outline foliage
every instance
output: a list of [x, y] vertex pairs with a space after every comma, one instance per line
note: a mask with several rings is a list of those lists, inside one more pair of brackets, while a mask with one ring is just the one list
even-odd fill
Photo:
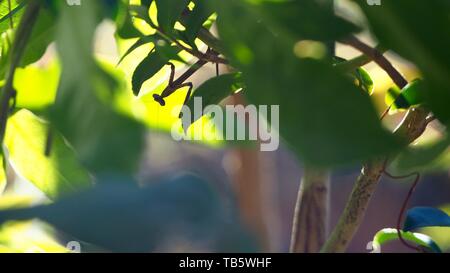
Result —
[[[437, 244], [428, 236], [423, 234], [410, 232], [400, 231], [402, 237], [406, 240], [416, 244], [424, 247], [431, 252], [436, 252], [440, 254], [441, 250]], [[391, 241], [396, 240], [399, 238], [397, 229], [387, 228], [381, 230], [375, 234], [373, 241], [373, 249], [381, 249], [381, 246]]]
[[[280, 105], [280, 133], [285, 143], [299, 159], [309, 164], [333, 169], [350, 166], [386, 156], [396, 157], [400, 169], [421, 169], [448, 152], [449, 140], [444, 136], [428, 147], [407, 147], [408, 140], [389, 132], [382, 123], [372, 97], [376, 83], [360, 64], [348, 70], [337, 69], [341, 65], [353, 63], [335, 56], [332, 44], [362, 32], [365, 27], [333, 13], [332, 1], [300, 0], [131, 0], [84, 1], [81, 6], [69, 6], [58, 0], [26, 0], [0, 2], [0, 75], [2, 79], [1, 112], [9, 118], [0, 121], [4, 130], [2, 160], [15, 166], [15, 171], [45, 194], [53, 204], [0, 212], [0, 222], [38, 218], [79, 239], [113, 251], [151, 251], [178, 232], [197, 241], [206, 234], [224, 246], [228, 236], [248, 238], [240, 228], [224, 229], [227, 214], [218, 197], [198, 178], [188, 177], [162, 182], [140, 189], [134, 181], [145, 145], [146, 130], [167, 130], [179, 119], [170, 117], [170, 106], [182, 104], [184, 99], [178, 92], [171, 94], [164, 109], [153, 101], [153, 95], [161, 93], [168, 85], [170, 62], [179, 70], [196, 72], [206, 63], [227, 65], [230, 71], [213, 77], [195, 88], [185, 104], [192, 109], [194, 96], [201, 97], [205, 106], [219, 103], [240, 91], [250, 105]], [[424, 107], [445, 126], [449, 126], [450, 76], [450, 4], [446, 1], [386, 1], [380, 6], [368, 6], [365, 0], [355, 0], [368, 22], [370, 31], [382, 45], [416, 65], [423, 76], [405, 86], [395, 86], [383, 94], [392, 110]], [[107, 65], [95, 54], [93, 46], [97, 27], [106, 20], [115, 24], [117, 45], [128, 44], [116, 66]], [[403, 233], [406, 239], [437, 250], [430, 240], [408, 231], [423, 226], [448, 224], [443, 215], [432, 209], [416, 208], [409, 212]], [[57, 61], [35, 65], [44, 55], [54, 44], [57, 49]], [[376, 234], [376, 243], [381, 244], [396, 237], [392, 229]], [[28, 18], [25, 11], [36, 1], [40, 11], [35, 20]], [[241, 243], [224, 249], [241, 251], [252, 250], [254, 245]], [[9, 99], [8, 77], [14, 77], [13, 89], [18, 92], [16, 98]], [[32, 30], [29, 37], [20, 36], [19, 25]], [[448, 161], [440, 161], [441, 167], [448, 168]], [[440, 36], [430, 31], [439, 26]], [[155, 119], [166, 120], [165, 125], [157, 124]], [[217, 37], [210, 29], [214, 25], [218, 31]], [[6, 184], [6, 177], [2, 171], [1, 183]], [[15, 45], [25, 44], [22, 53]], [[194, 116], [193, 121], [202, 120], [201, 116]]]
[[450, 217], [446, 213], [441, 210], [435, 208], [427, 207], [417, 207], [408, 211], [408, 212], [403, 229], [407, 231], [414, 230], [420, 228], [434, 226], [446, 227], [450, 227]]

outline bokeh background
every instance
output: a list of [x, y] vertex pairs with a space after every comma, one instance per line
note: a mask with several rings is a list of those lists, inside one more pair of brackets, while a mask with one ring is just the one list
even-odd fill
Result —
[[[152, 107], [153, 112], [149, 112], [149, 122], [156, 128], [147, 134], [147, 147], [143, 156], [138, 177], [141, 182], [152, 181], [161, 177], [176, 176], [185, 173], [193, 173], [209, 181], [220, 194], [229, 206], [238, 208], [239, 216], [259, 243], [261, 252], [288, 252], [293, 213], [302, 174], [302, 162], [295, 157], [283, 143], [276, 152], [261, 152], [258, 148], [232, 144], [178, 142], [173, 140], [168, 130], [170, 122], [168, 111], [148, 100]], [[395, 226], [401, 206], [412, 183], [407, 179], [397, 181], [384, 177], [379, 185], [367, 211], [366, 217], [349, 248], [348, 252], [370, 252], [367, 246], [377, 231], [384, 228]], [[416, 191], [411, 200], [410, 206], [427, 206], [440, 207], [450, 213], [450, 174], [448, 170], [443, 169], [435, 172], [424, 174]], [[354, 182], [360, 171], [360, 166], [352, 166], [342, 169], [333, 171], [331, 179], [330, 213], [329, 230], [335, 225], [344, 207]], [[125, 40], [116, 45], [113, 24], [104, 21], [97, 31], [95, 50], [98, 57], [108, 63], [117, 63], [121, 55], [130, 43]], [[374, 103], [381, 114], [386, 108], [384, 94], [393, 84], [389, 77], [374, 64], [364, 66], [375, 82]], [[32, 185], [15, 174], [13, 166], [9, 166], [9, 177], [15, 182], [10, 190], [18, 194], [33, 196], [33, 202], [41, 202], [46, 199]], [[434, 238], [444, 251], [450, 251], [450, 228], [431, 228], [422, 231]], [[386, 54], [409, 81], [414, 79], [420, 75], [413, 65], [395, 55]], [[132, 55], [118, 68], [124, 71], [124, 80], [130, 79], [126, 72], [137, 65], [146, 52], [143, 48]], [[441, 125], [433, 122], [425, 134], [414, 145], [421, 145], [430, 141], [441, 133]], [[338, 1], [337, 11], [361, 20], [360, 13], [345, 1]], [[55, 57], [55, 49], [51, 46], [45, 56], [35, 66], [44, 69], [53, 66]], [[193, 82], [196, 87], [215, 73], [215, 67], [209, 66], [193, 78]], [[338, 45], [336, 50], [338, 56], [349, 59], [359, 54], [347, 46]], [[385, 120], [385, 126], [393, 130], [405, 113], [400, 112], [388, 116]], [[382, 247], [382, 252], [405, 252], [410, 251], [396, 241]], [[22, 240], [43, 236], [37, 228], [31, 228], [27, 236], [8, 233], [8, 236], [22, 236]], [[149, 90], [167, 80], [168, 71], [164, 71], [156, 81], [145, 83]], [[238, 93], [223, 104], [245, 104], [245, 97]], [[173, 246], [166, 251], [197, 251], [193, 246]], [[367, 34], [360, 38], [372, 45], [377, 44]], [[358, 115], [349, 109], [348, 115]], [[184, 68], [180, 66], [176, 73], [182, 72]], [[14, 231], [18, 232], [20, 227], [16, 226]], [[220, 67], [224, 72], [227, 67]], [[1, 236], [6, 236], [4, 230]]]

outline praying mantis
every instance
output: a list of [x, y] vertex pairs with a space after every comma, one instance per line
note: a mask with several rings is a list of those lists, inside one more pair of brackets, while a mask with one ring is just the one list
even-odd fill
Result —
[[[193, 82], [186, 82], [193, 74], [206, 64], [209, 62], [203, 59], [199, 59], [196, 63], [191, 66], [187, 71], [182, 74], [179, 78], [175, 79], [175, 65], [169, 61], [168, 65], [170, 66], [171, 72], [169, 78], [169, 82], [166, 88], [162, 92], [161, 94], [153, 94], [153, 99], [157, 102], [162, 106], [166, 104], [164, 99], [166, 98], [178, 90], [184, 87], [188, 87], [188, 89], [183, 105], [186, 105], [191, 95], [193, 87]], [[219, 54], [213, 50], [209, 48], [205, 54], [206, 55], [211, 54], [216, 56]], [[216, 63], [216, 73], [219, 74], [218, 67], [218, 63]], [[179, 117], [181, 118], [181, 112]]]

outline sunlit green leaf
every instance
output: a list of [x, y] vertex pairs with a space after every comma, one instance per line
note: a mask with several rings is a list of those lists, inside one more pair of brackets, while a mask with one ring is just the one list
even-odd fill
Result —
[[23, 13], [25, 4], [27, 3], [25, 1], [15, 0], [11, 0], [11, 5], [10, 7], [8, 1], [1, 1], [0, 6], [0, 33], [4, 33], [7, 29], [10, 29], [11, 25], [11, 20], [12, 18], [13, 26], [17, 26]]
[[418, 105], [424, 102], [424, 84], [422, 80], [418, 79], [412, 81], [406, 86], [401, 90], [397, 87], [391, 87], [387, 92], [385, 100], [387, 105], [390, 106], [392, 110], [401, 109], [408, 109], [412, 106]]
[[[439, 247], [430, 237], [424, 234], [400, 231], [402, 238], [405, 240], [424, 247], [430, 251], [440, 253], [441, 249]], [[381, 246], [391, 241], [395, 240], [399, 240], [398, 232], [397, 229], [389, 228], [385, 228], [376, 233], [373, 240], [373, 249], [381, 249]]]
[[92, 185], [91, 180], [88, 174], [77, 161], [74, 151], [66, 145], [67, 144], [57, 132], [53, 132], [50, 154], [49, 157], [45, 155], [49, 130], [48, 123], [40, 119], [27, 110], [21, 110], [9, 119], [5, 139], [5, 143], [8, 153], [8, 157], [15, 167], [17, 172], [26, 179], [31, 182], [51, 199], [56, 199], [62, 196], [82, 190]]
[[59, 66], [55, 61], [44, 66], [38, 66], [32, 65], [25, 68], [20, 68], [16, 70], [14, 82], [14, 86], [17, 92], [17, 99], [16, 106], [20, 108], [24, 108], [41, 111], [48, 107], [54, 102], [59, 79], [60, 70]]
[[150, 43], [155, 42], [155, 37], [151, 35], [147, 36], [140, 37], [122, 56], [118, 63], [119, 64], [130, 54], [135, 50], [141, 46]]
[[360, 87], [361, 88], [370, 95], [372, 95], [374, 90], [374, 83], [367, 71], [362, 68], [358, 68], [355, 72], [355, 76], [357, 80], [359, 88]]

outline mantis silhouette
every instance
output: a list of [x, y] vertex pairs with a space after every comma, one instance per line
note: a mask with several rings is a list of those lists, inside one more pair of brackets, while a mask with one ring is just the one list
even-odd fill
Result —
[[[153, 96], [154, 100], [162, 106], [166, 104], [164, 99], [166, 98], [178, 90], [184, 87], [188, 87], [189, 88], [186, 95], [183, 105], [186, 105], [190, 97], [192, 92], [193, 86], [192, 82], [184, 82], [187, 80], [197, 71], [207, 63], [208, 61], [200, 59], [178, 78], [175, 81], [175, 65], [169, 61], [168, 65], [170, 65], [171, 71], [167, 87], [163, 90], [161, 94], [154, 94]], [[205, 54], [212, 54], [217, 56], [219, 54], [209, 48]], [[215, 65], [218, 66], [218, 64]], [[181, 119], [181, 113], [180, 116]]]

